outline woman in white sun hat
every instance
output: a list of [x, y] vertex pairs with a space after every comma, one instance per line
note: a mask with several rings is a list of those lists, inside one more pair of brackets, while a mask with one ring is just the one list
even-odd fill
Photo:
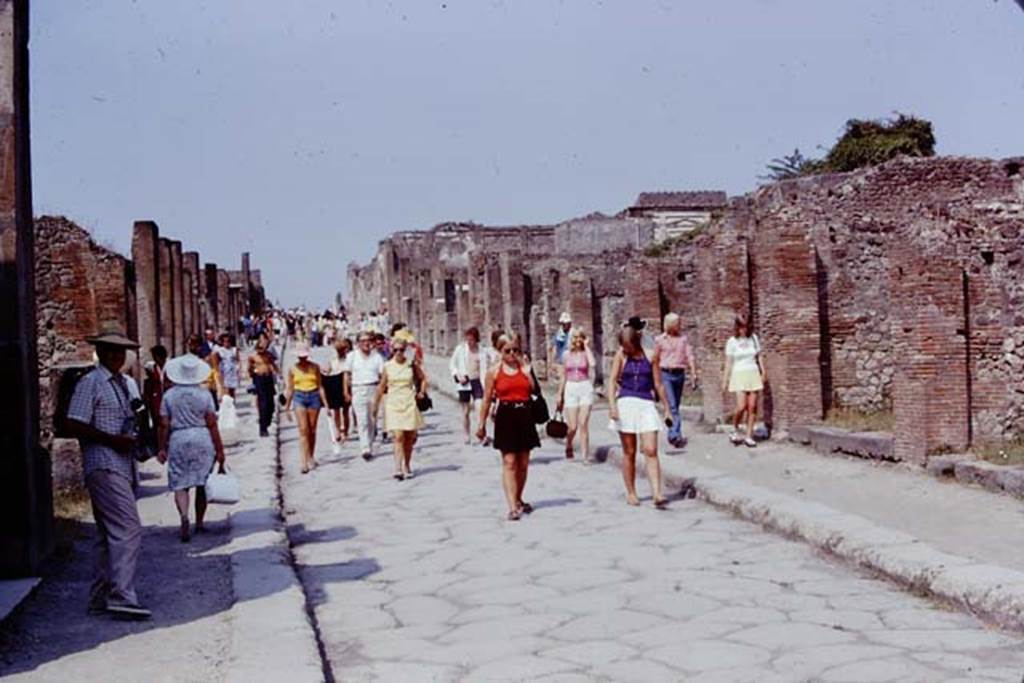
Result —
[[180, 519], [180, 537], [182, 542], [190, 541], [189, 514], [189, 490], [195, 488], [196, 533], [204, 531], [203, 524], [207, 505], [204, 486], [217, 461], [220, 472], [224, 471], [225, 453], [218, 429], [216, 407], [210, 392], [200, 385], [211, 373], [211, 367], [195, 355], [187, 354], [170, 360], [165, 367], [164, 374], [174, 385], [164, 394], [160, 409], [158, 461], [168, 464], [168, 485], [173, 492]]

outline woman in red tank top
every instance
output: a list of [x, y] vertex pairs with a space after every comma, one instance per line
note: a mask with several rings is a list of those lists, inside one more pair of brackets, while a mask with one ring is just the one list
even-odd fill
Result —
[[507, 517], [510, 521], [519, 520], [522, 514], [529, 514], [533, 508], [522, 500], [528, 472], [530, 451], [540, 445], [531, 407], [531, 394], [537, 390], [529, 363], [522, 353], [520, 338], [516, 335], [500, 338], [497, 346], [502, 359], [487, 373], [483, 400], [480, 411], [477, 437], [482, 440], [486, 435], [486, 422], [492, 403], [496, 400], [498, 405], [495, 417], [495, 429], [494, 446], [502, 453], [503, 467], [503, 486], [509, 509]]

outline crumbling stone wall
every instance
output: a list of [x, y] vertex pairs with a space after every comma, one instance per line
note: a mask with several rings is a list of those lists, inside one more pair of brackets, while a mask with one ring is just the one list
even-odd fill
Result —
[[694, 341], [703, 379], [705, 418], [715, 420], [732, 411], [732, 398], [719, 393], [724, 347], [737, 312], [749, 312], [763, 343], [769, 384], [763, 396], [765, 418], [776, 431], [823, 419], [833, 408], [895, 413], [898, 457], [919, 461], [935, 450], [963, 448], [978, 441], [1014, 438], [1024, 432], [1024, 277], [1024, 186], [1020, 160], [900, 159], [870, 169], [775, 183], [737, 200], [704, 231], [662, 253], [643, 244], [644, 226], [621, 217], [591, 216], [553, 226], [526, 226], [514, 229], [448, 223], [428, 232], [405, 232], [384, 241], [372, 267], [350, 269], [351, 287], [369, 302], [379, 290], [389, 302], [403, 301], [407, 307], [391, 308], [426, 335], [428, 351], [448, 354], [466, 324], [522, 331], [540, 371], [561, 310], [592, 335], [607, 367], [621, 322], [634, 314], [646, 319], [655, 333], [665, 312], [678, 311]]
[[[141, 364], [150, 360], [149, 349], [163, 337], [183, 346], [184, 337], [199, 321], [191, 276], [198, 271], [198, 253], [182, 254], [180, 242], [160, 238], [156, 223], [141, 220], [133, 226], [132, 261], [97, 243], [86, 230], [64, 217], [44, 216], [35, 220], [35, 271], [37, 338], [40, 385], [41, 444], [51, 450], [54, 485], [59, 488], [76, 487], [81, 484], [80, 456], [75, 441], [53, 438], [53, 422], [60, 376], [68, 366], [92, 364], [95, 352], [86, 339], [110, 325], [141, 341], [139, 354], [129, 354], [127, 369], [141, 384]], [[252, 283], [262, 297], [262, 283]], [[172, 355], [184, 348], [171, 346]]]

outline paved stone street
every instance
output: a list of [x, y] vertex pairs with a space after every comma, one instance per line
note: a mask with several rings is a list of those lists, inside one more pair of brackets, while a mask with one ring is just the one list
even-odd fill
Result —
[[356, 444], [349, 442], [342, 456], [331, 456], [325, 423], [321, 422], [318, 470], [300, 475], [295, 429], [287, 423], [281, 431], [285, 512], [301, 575], [312, 603], [333, 674], [340, 680], [595, 680], [849, 681], [1020, 680], [1024, 659], [1020, 640], [815, 555], [808, 547], [771, 534], [698, 501], [677, 499], [666, 512], [625, 506], [617, 469], [565, 461], [551, 441], [534, 454], [526, 498], [537, 512], [517, 523], [505, 522], [496, 451], [462, 445], [453, 402], [437, 396], [413, 464], [417, 477], [410, 482], [393, 481], [390, 448], [369, 465], [358, 458]]

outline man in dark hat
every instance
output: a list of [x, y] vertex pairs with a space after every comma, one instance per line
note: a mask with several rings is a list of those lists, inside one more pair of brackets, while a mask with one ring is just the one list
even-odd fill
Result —
[[69, 432], [78, 439], [81, 445], [85, 483], [90, 495], [97, 531], [94, 559], [95, 580], [90, 592], [89, 609], [90, 614], [107, 613], [119, 618], [148, 619], [152, 613], [139, 603], [135, 589], [136, 567], [141, 547], [142, 529], [135, 497], [136, 472], [134, 454], [137, 443], [137, 429], [132, 401], [140, 397], [135, 380], [121, 373], [129, 349], [138, 349], [138, 344], [118, 330], [108, 330], [86, 340], [94, 345], [99, 362], [95, 368], [79, 380], [68, 407], [67, 419]]

